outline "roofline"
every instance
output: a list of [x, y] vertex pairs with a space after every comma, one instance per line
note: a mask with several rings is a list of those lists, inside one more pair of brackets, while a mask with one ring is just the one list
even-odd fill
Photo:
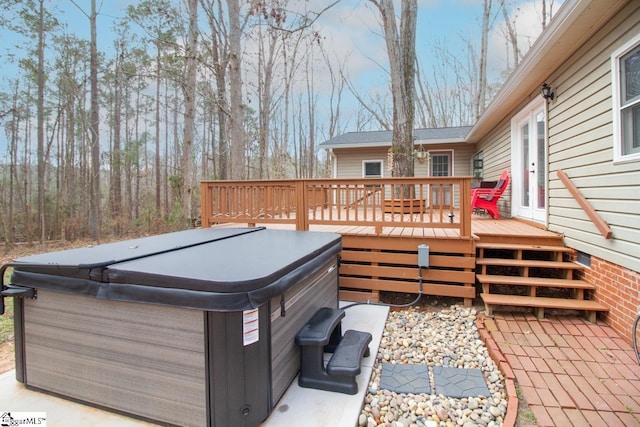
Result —
[[[626, 4], [629, 0], [566, 0], [556, 14], [514, 71], [510, 75], [479, 119], [466, 136], [467, 142], [477, 142], [489, 133], [523, 101], [529, 97], [536, 89], [541, 87], [547, 78], [556, 70], [616, 13]], [[554, 86], [550, 80], [549, 85]]]
[[[353, 148], [374, 147], [391, 147], [392, 145], [391, 141], [379, 141], [375, 142], [370, 142], [333, 144], [323, 143], [319, 144], [319, 148], [328, 149]], [[439, 139], [415, 140], [413, 145], [435, 145], [459, 143], [464, 143], [468, 141], [464, 138], [457, 138]]]

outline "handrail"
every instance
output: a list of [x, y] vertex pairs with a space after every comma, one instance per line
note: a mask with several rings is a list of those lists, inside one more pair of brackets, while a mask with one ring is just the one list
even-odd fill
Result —
[[610, 239], [612, 236], [612, 232], [608, 224], [597, 212], [573, 183], [567, 174], [562, 170], [558, 170], [557, 175], [561, 182], [562, 182], [573, 197], [578, 203], [605, 239]]
[[435, 178], [385, 178], [278, 180], [228, 181], [201, 181], [201, 209], [202, 227], [208, 227], [215, 223], [247, 223], [253, 225], [257, 223], [291, 224], [298, 230], [308, 230], [310, 225], [351, 226], [374, 227], [376, 233], [381, 234], [384, 227], [426, 228], [439, 228], [458, 229], [460, 237], [469, 237], [471, 233], [470, 194], [471, 177], [439, 177]]

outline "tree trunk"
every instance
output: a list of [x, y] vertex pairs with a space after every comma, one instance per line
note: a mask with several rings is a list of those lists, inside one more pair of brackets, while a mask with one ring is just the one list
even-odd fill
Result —
[[45, 237], [45, 168], [44, 143], [44, 86], [45, 82], [44, 73], [44, 13], [44, 0], [40, 0], [39, 5], [38, 40], [38, 50], [37, 91], [38, 95], [37, 116], [37, 190], [38, 216], [40, 232], [40, 243], [44, 243]]
[[161, 56], [160, 39], [156, 43], [156, 94], [155, 117], [155, 158], [154, 162], [155, 166], [155, 201], [156, 215], [161, 218], [161, 177], [160, 154], [160, 94], [162, 65], [161, 62]]
[[100, 202], [101, 198], [100, 189], [100, 160], [99, 127], [100, 122], [99, 115], [98, 71], [97, 39], [96, 24], [96, 0], [91, 0], [91, 7], [90, 24], [91, 30], [90, 53], [90, 70], [91, 102], [90, 106], [91, 112], [91, 181], [90, 212], [90, 229], [91, 235], [98, 243], [100, 240]]
[[229, 56], [230, 111], [231, 115], [230, 120], [231, 166], [231, 172], [230, 177], [234, 180], [243, 180], [245, 177], [245, 165], [246, 161], [244, 128], [243, 123], [242, 90], [241, 44], [242, 28], [240, 24], [240, 0], [227, 0], [229, 23]]
[[111, 171], [112, 175], [111, 184], [111, 195], [112, 199], [111, 208], [111, 214], [114, 221], [114, 230], [116, 235], [120, 235], [122, 222], [122, 183], [121, 176], [122, 164], [121, 141], [121, 116], [122, 102], [121, 98], [122, 84], [122, 75], [121, 71], [123, 58], [125, 57], [121, 49], [116, 58], [115, 71], [114, 91], [113, 120], [113, 150], [111, 154]]
[[393, 125], [392, 134], [393, 176], [404, 177], [414, 176], [414, 163], [413, 159], [414, 141], [415, 87], [415, 44], [417, 9], [417, 0], [402, 0], [402, 7], [399, 33], [397, 28], [394, 8], [392, 0], [370, 0], [379, 10], [381, 14], [390, 67], [391, 83], [391, 90], [393, 98]]
[[183, 179], [183, 185], [181, 197], [182, 215], [185, 225], [189, 226], [192, 217], [191, 206], [191, 202], [193, 186], [192, 169], [193, 143], [195, 131], [195, 101], [196, 89], [197, 45], [198, 32], [197, 23], [197, 14], [198, 0], [189, 0], [188, 4], [189, 14], [189, 36], [186, 48], [186, 81], [184, 87], [184, 96], [185, 110], [181, 167]]
[[[505, 2], [502, 2], [501, 7], [507, 30], [507, 38], [512, 50], [514, 62], [513, 68], [515, 69], [519, 64], [520, 54], [518, 46], [517, 36], [515, 28], [510, 19], [506, 7]], [[544, 4], [543, 0], [543, 30], [545, 25], [544, 22], [545, 17]]]
[[481, 49], [478, 68], [478, 86], [477, 95], [475, 103], [475, 119], [477, 120], [481, 116], [485, 109], [486, 105], [487, 72], [487, 55], [488, 43], [489, 23], [491, 11], [491, 6], [492, 0], [484, 0], [483, 13], [483, 19], [481, 41]]

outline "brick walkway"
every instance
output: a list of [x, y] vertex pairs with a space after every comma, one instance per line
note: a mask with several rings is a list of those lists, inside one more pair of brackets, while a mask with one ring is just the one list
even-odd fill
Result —
[[484, 327], [495, 343], [489, 343], [499, 350], [494, 358], [502, 359], [501, 367], [507, 378], [515, 378], [515, 384], [540, 426], [640, 426], [640, 369], [631, 345], [605, 324], [601, 322], [594, 324], [577, 317], [551, 317], [540, 320], [529, 314], [507, 313], [497, 313], [493, 319], [484, 318]]

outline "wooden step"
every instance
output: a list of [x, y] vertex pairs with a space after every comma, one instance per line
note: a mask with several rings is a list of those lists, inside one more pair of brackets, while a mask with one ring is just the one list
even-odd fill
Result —
[[492, 307], [497, 305], [504, 306], [530, 307], [534, 308], [538, 318], [544, 318], [544, 308], [553, 309], [585, 311], [588, 321], [595, 322], [595, 312], [608, 312], [609, 308], [595, 301], [589, 300], [582, 300], [542, 297], [533, 297], [513, 295], [489, 294], [482, 294], [481, 297], [485, 304], [487, 315], [492, 317]]
[[489, 242], [483, 243], [481, 242], [476, 244], [476, 248], [486, 249], [509, 250], [539, 251], [562, 252], [571, 252], [572, 249], [564, 246], [548, 245], [534, 245], [520, 244], [498, 243], [493, 243]]
[[553, 261], [541, 260], [508, 259], [500, 258], [476, 258], [476, 264], [483, 265], [503, 266], [522, 267], [526, 267], [545, 268], [573, 270], [583, 269], [583, 266], [572, 262]]
[[483, 284], [508, 285], [521, 286], [533, 286], [559, 288], [565, 288], [591, 290], [595, 290], [595, 285], [592, 284], [583, 280], [571, 279], [544, 278], [532, 277], [509, 276], [497, 275], [487, 275], [479, 274], [476, 277], [479, 282]]

